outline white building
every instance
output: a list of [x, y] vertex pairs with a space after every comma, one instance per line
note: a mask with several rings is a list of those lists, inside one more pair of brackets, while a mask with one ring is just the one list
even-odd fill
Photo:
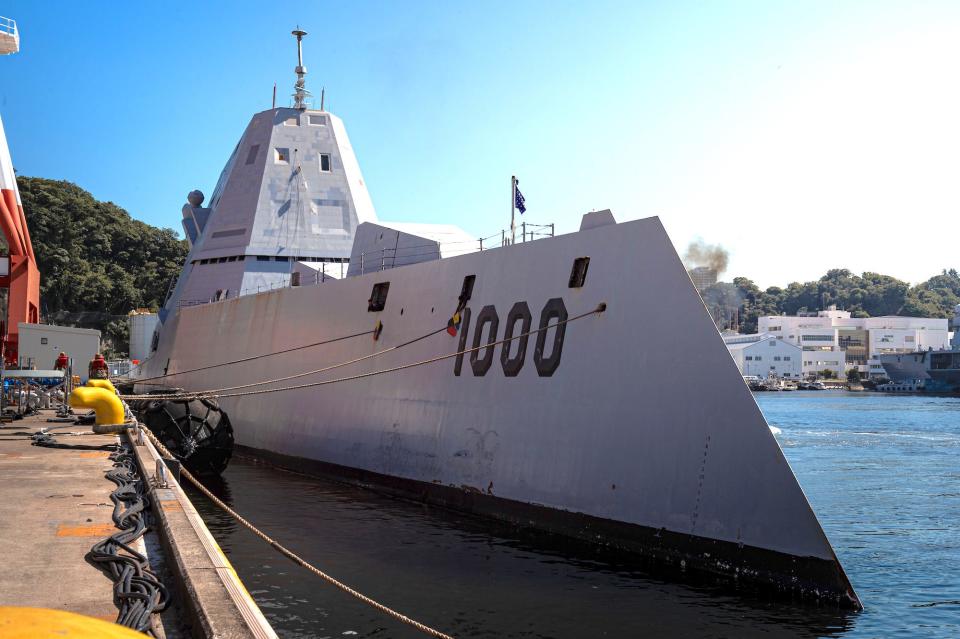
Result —
[[766, 316], [758, 318], [758, 334], [769, 333], [784, 341], [788, 341], [801, 347], [803, 351], [803, 374], [807, 375], [825, 369], [835, 370], [840, 376], [853, 367], [863, 374], [883, 374], [878, 359], [881, 354], [914, 352], [920, 350], [946, 348], [949, 342], [948, 321], [944, 319], [886, 316], [867, 318], [853, 318], [849, 312], [831, 308], [809, 316]]
[[799, 346], [780, 339], [771, 334], [757, 334], [755, 335], [734, 335], [724, 336], [724, 340], [742, 375], [766, 378], [772, 374], [780, 378], [793, 379], [800, 379], [802, 375], [802, 352]]
[[950, 343], [952, 348], [956, 350], [960, 350], [960, 303], [954, 308], [953, 331]]
[[43, 324], [18, 323], [20, 339], [19, 350], [21, 365], [42, 370], [53, 369], [59, 354], [63, 352], [73, 360], [73, 375], [79, 375], [84, 383], [88, 378], [88, 363], [100, 349], [100, 331], [96, 330]]

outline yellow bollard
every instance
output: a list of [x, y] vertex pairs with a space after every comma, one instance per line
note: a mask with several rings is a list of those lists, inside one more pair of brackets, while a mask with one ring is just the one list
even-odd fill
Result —
[[109, 430], [99, 429], [96, 426], [115, 425], [123, 426], [125, 413], [123, 405], [116, 393], [104, 388], [87, 386], [75, 388], [69, 396], [69, 405], [74, 408], [89, 408], [94, 410], [96, 415], [96, 421], [95, 432], [113, 432]]
[[109, 379], [89, 379], [86, 385], [89, 387], [97, 387], [107, 389], [111, 391], [116, 394], [118, 394], [117, 390]]

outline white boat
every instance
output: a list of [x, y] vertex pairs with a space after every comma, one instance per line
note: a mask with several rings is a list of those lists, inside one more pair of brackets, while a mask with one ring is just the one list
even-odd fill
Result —
[[306, 105], [300, 64], [295, 106], [256, 113], [229, 159], [207, 209], [196, 192], [184, 208], [184, 227], [192, 246], [185, 267], [161, 314], [151, 357], [138, 368], [138, 393], [166, 386], [215, 395], [230, 416], [239, 446], [284, 466], [346, 480], [644, 555], [659, 564], [726, 575], [739, 584], [858, 607], [860, 603], [819, 523], [657, 217], [617, 223], [609, 210], [585, 214], [579, 232], [489, 248], [450, 226], [379, 223], [342, 122], [330, 112]]

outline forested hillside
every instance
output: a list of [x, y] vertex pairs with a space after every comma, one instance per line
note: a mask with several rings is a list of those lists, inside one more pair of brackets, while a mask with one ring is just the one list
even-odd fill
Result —
[[758, 316], [786, 314], [794, 315], [800, 312], [814, 312], [832, 305], [851, 312], [854, 317], [870, 317], [888, 315], [901, 315], [919, 317], [952, 318], [954, 308], [960, 301], [960, 274], [953, 268], [914, 286], [890, 276], [867, 272], [859, 276], [845, 269], [832, 269], [818, 280], [803, 283], [795, 282], [784, 288], [775, 286], [762, 290], [752, 281], [744, 277], [735, 277], [732, 283], [720, 282], [705, 289], [701, 294], [720, 328], [736, 326], [743, 333], [756, 332]]
[[169, 229], [159, 229], [132, 218], [128, 212], [113, 203], [97, 201], [90, 193], [69, 182], [18, 176], [17, 180], [32, 241], [41, 273], [41, 313], [47, 321], [101, 329], [117, 354], [126, 351], [126, 314], [134, 308], [157, 308], [163, 303], [170, 281], [179, 273], [188, 250], [188, 245]]

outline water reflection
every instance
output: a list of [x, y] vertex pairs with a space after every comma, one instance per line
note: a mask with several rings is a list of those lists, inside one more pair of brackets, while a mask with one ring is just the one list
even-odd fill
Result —
[[[822, 392], [762, 393], [757, 398], [803, 487], [866, 608], [862, 613], [848, 614], [831, 609], [794, 606], [720, 594], [708, 585], [666, 583], [603, 554], [574, 552], [490, 522], [235, 460], [217, 490], [242, 512], [312, 562], [383, 602], [459, 637], [845, 637], [960, 637], [960, 538], [955, 534], [960, 517], [960, 428], [958, 399]], [[264, 611], [282, 637], [339, 637], [350, 631], [366, 637], [419, 637], [415, 633], [344, 595], [272, 552], [258, 539], [221, 514], [201, 496], [195, 502]]]
[[[187, 482], [182, 483], [208, 528], [218, 541], [222, 538], [229, 539], [237, 530], [240, 525], [235, 519], [213, 504], [201, 493], [195, 489]], [[233, 496], [229, 481], [226, 477], [205, 475], [200, 478], [206, 488], [228, 505], [234, 506]]]
[[[838, 636], [851, 628], [857, 615], [828, 607], [798, 606], [724, 594], [708, 584], [678, 584], [653, 578], [619, 556], [568, 545], [531, 533], [519, 533], [510, 527], [420, 504], [386, 497], [368, 491], [274, 469], [237, 458], [213, 491], [303, 557], [374, 598], [458, 637], [740, 637], [769, 636], [806, 637]], [[362, 636], [417, 637], [417, 633], [351, 599], [278, 555], [200, 496], [195, 503], [258, 603], [283, 637], [323, 637], [355, 632]]]

